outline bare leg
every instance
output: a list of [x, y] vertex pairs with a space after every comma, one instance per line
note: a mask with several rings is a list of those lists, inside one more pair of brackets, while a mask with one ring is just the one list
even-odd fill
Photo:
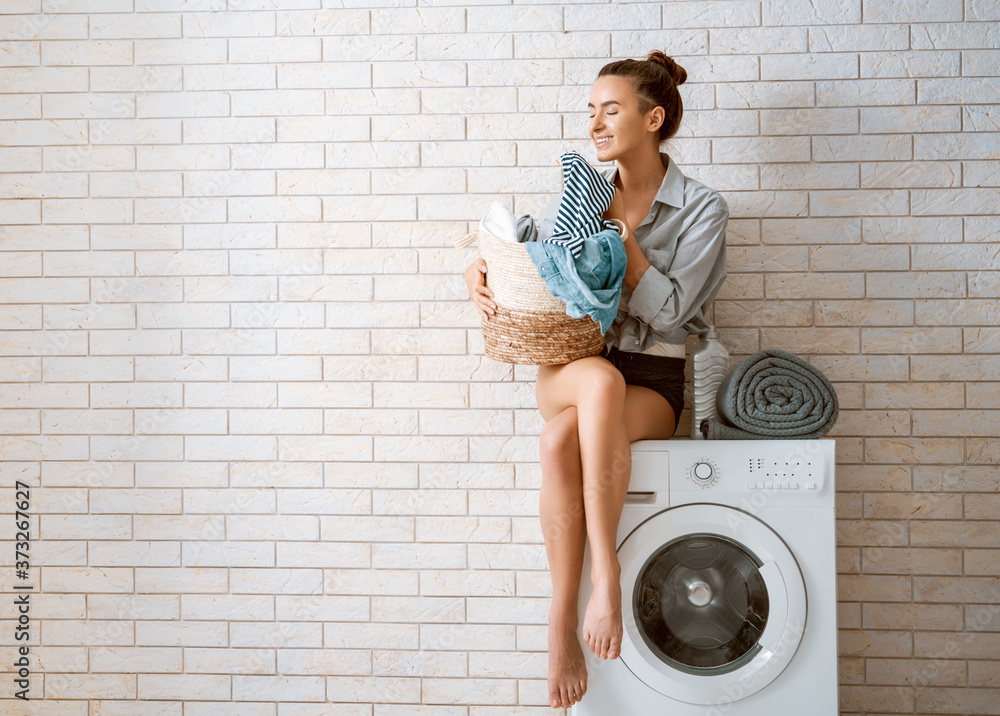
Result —
[[551, 419], [543, 428], [540, 441], [540, 453], [543, 478], [540, 493], [539, 511], [552, 582], [552, 600], [549, 617], [549, 702], [554, 707], [568, 707], [577, 702], [586, 691], [587, 675], [584, 657], [577, 635], [578, 619], [577, 605], [586, 535], [576, 407], [568, 407]]
[[[586, 446], [590, 442], [597, 446], [592, 455], [584, 447], [581, 451], [584, 465], [600, 465], [590, 472], [584, 467], [584, 493], [587, 530], [591, 548], [591, 579], [593, 591], [587, 606], [583, 629], [583, 636], [589, 648], [600, 658], [614, 659], [620, 655], [623, 628], [621, 609], [620, 565], [617, 556], [617, 532], [631, 474], [631, 442], [641, 439], [667, 439], [673, 434], [674, 414], [668, 402], [655, 391], [637, 386], [625, 386], [621, 412], [613, 410], [614, 403], [607, 400], [579, 408], [595, 418], [591, 424], [581, 418], [581, 445]], [[621, 416], [611, 423], [597, 417], [606, 414]], [[590, 441], [583, 436], [585, 428], [593, 431]], [[618, 393], [608, 390], [596, 392], [609, 397]], [[595, 438], [602, 434], [606, 437], [605, 442]]]
[[[630, 441], [646, 438], [667, 439], [673, 432], [673, 413], [666, 401], [652, 390], [625, 385], [620, 373], [603, 358], [591, 357], [562, 366], [541, 366], [535, 388], [542, 417], [554, 423], [547, 436], [543, 430], [543, 491], [545, 481], [558, 476], [560, 484], [580, 479], [586, 520], [577, 520], [574, 516], [579, 506], [576, 490], [548, 492], [540, 505], [550, 566], [563, 559], [573, 567], [572, 580], [560, 564], [553, 573], [553, 612], [550, 616], [550, 645], [576, 616], [575, 605], [567, 606], [566, 593], [578, 594], [581, 548], [560, 529], [554, 541], [545, 527], [568, 521], [575, 524], [574, 536], [585, 529], [591, 543], [593, 563], [591, 578], [595, 588], [585, 615], [583, 634], [589, 648], [601, 658], [616, 658], [620, 652], [622, 630], [620, 572], [616, 549], [618, 524], [630, 474], [631, 458]], [[565, 411], [575, 406], [578, 437], [574, 445], [562, 422], [570, 420]], [[566, 687], [567, 680], [553, 671], [550, 660], [550, 692]], [[577, 461], [566, 457], [578, 451], [580, 473], [576, 473]], [[556, 659], [557, 670], [566, 663], [567, 659]]]

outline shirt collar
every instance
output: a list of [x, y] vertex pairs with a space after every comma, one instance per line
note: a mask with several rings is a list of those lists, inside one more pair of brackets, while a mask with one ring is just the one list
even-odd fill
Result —
[[[667, 170], [661, 183], [654, 200], [677, 208], [683, 208], [684, 184], [684, 176], [673, 160], [667, 154], [660, 152], [660, 159], [667, 166]], [[614, 166], [609, 173], [609, 179], [613, 183], [617, 176], [618, 167]]]

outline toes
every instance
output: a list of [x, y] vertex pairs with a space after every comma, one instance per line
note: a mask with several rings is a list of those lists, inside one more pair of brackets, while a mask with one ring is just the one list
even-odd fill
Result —
[[612, 659], [617, 658], [620, 654], [620, 641], [616, 640], [613, 640], [609, 648], [608, 653], [608, 658]]

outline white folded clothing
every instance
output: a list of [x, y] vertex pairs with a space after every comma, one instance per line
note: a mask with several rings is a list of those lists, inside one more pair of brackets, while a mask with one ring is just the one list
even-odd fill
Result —
[[499, 202], [494, 202], [481, 220], [480, 228], [497, 238], [514, 243], [518, 242], [517, 220], [509, 208]]

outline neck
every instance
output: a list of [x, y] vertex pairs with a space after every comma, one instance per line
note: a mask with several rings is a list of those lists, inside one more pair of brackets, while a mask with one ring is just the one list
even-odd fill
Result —
[[667, 170], [658, 152], [645, 152], [621, 157], [617, 160], [618, 178], [621, 187], [628, 195], [642, 195], [648, 193], [655, 193], [659, 188]]

